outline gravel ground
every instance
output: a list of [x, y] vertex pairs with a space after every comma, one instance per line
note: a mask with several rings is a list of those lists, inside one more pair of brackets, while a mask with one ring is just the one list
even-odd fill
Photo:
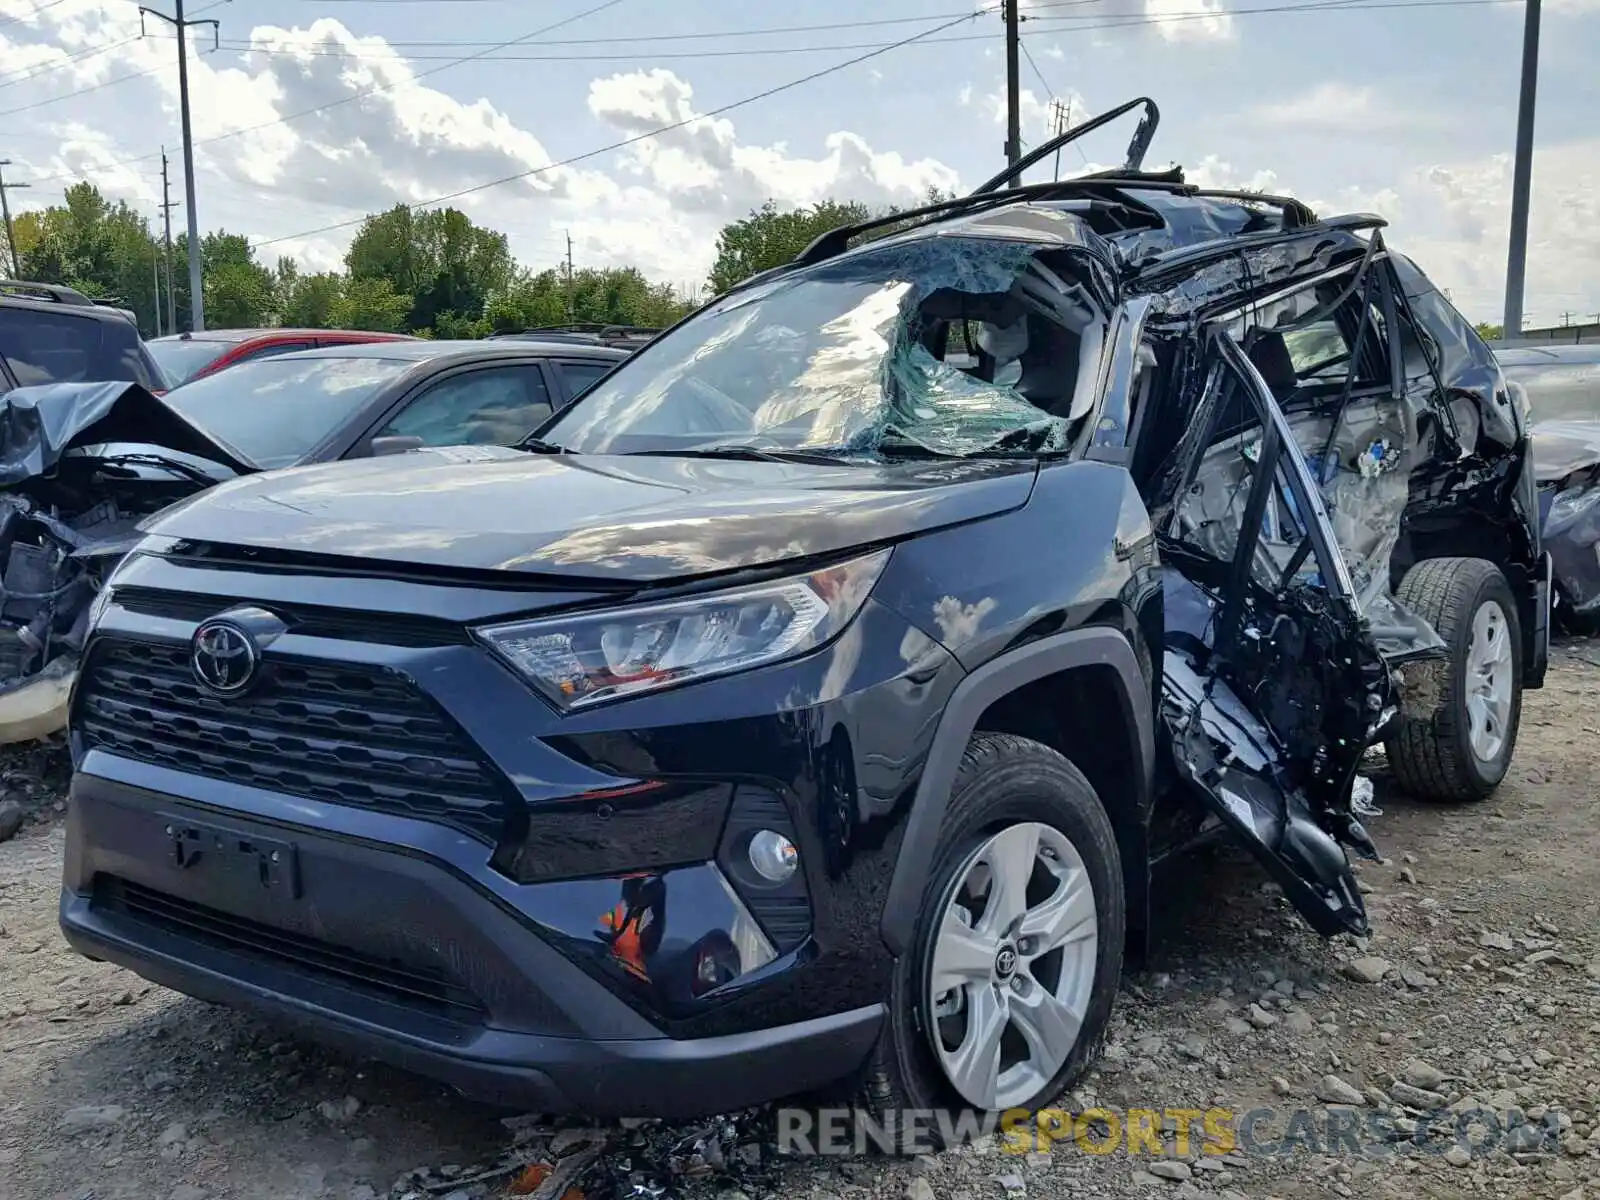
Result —
[[[1414, 804], [1377, 779], [1382, 814], [1368, 823], [1388, 859], [1362, 871], [1375, 931], [1367, 945], [1312, 936], [1254, 867], [1227, 852], [1188, 861], [1162, 894], [1184, 900], [1166, 911], [1153, 962], [1123, 988], [1103, 1063], [1067, 1101], [1074, 1110], [1100, 1105], [1120, 1124], [1129, 1109], [1272, 1110], [1254, 1126], [1256, 1145], [1222, 1156], [1169, 1143], [1168, 1153], [1086, 1153], [1069, 1138], [1047, 1153], [1007, 1154], [992, 1140], [916, 1160], [790, 1158], [773, 1164], [756, 1140], [771, 1123], [760, 1117], [697, 1130], [561, 1131], [468, 1104], [422, 1080], [304, 1046], [253, 1020], [178, 996], [68, 951], [54, 925], [60, 854], [60, 758], [34, 752], [4, 759], [5, 786], [29, 820], [0, 850], [0, 1198], [7, 1200], [372, 1200], [393, 1195], [467, 1200], [516, 1194], [595, 1200], [617, 1189], [649, 1200], [659, 1179], [724, 1200], [803, 1195], [819, 1200], [1062, 1197], [1600, 1197], [1600, 822], [1593, 783], [1600, 752], [1600, 643], [1558, 646], [1546, 690], [1529, 696], [1512, 776], [1489, 802], [1453, 810]], [[1385, 1120], [1401, 1139], [1427, 1111], [1491, 1109], [1508, 1128], [1472, 1127], [1487, 1149], [1471, 1154], [1426, 1130], [1380, 1151], [1329, 1144], [1328, 1122]], [[1288, 1130], [1304, 1135], [1288, 1152], [1264, 1153]]]

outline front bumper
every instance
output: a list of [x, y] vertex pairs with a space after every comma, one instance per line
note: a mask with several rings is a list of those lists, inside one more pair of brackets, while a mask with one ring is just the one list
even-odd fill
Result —
[[878, 1035], [883, 1007], [873, 1004], [801, 1022], [702, 1038], [669, 1037], [533, 932], [499, 901], [436, 859], [320, 830], [258, 820], [82, 772], [73, 786], [60, 921], [67, 940], [87, 957], [108, 960], [188, 995], [252, 1011], [328, 1043], [437, 1079], [476, 1099], [549, 1112], [682, 1118], [760, 1103], [831, 1084], [861, 1067]]

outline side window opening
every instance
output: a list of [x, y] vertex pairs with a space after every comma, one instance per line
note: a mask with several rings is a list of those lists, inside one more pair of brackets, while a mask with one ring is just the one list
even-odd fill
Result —
[[526, 366], [475, 371], [443, 380], [427, 389], [375, 435], [419, 437], [426, 447], [474, 444], [513, 445], [525, 438], [553, 413], [548, 391], [539, 368]]

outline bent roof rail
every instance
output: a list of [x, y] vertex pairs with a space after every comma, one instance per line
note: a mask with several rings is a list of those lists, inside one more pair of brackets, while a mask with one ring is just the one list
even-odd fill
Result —
[[97, 303], [77, 290], [63, 285], [8, 279], [0, 279], [0, 293], [9, 293], [25, 299], [47, 300], [77, 306], [93, 306]]
[[1352, 214], [1319, 220], [1314, 226], [1289, 228], [1283, 230], [1241, 235], [1173, 249], [1156, 255], [1137, 265], [1136, 274], [1147, 279], [1161, 276], [1169, 271], [1186, 270], [1210, 260], [1305, 237], [1316, 230], [1353, 233], [1370, 229], [1375, 230], [1388, 226], [1386, 219], [1374, 214]]
[[970, 196], [990, 194], [1019, 179], [1025, 171], [1060, 148], [1104, 126], [1130, 111], [1141, 106], [1146, 110], [1128, 146], [1123, 170], [1130, 172], [1139, 171], [1160, 120], [1159, 107], [1149, 97], [1137, 97], [1047, 141], [1013, 164], [974, 189]]

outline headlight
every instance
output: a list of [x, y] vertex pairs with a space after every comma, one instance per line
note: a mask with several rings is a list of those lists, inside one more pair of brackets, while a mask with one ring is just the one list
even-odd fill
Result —
[[486, 645], [560, 707], [569, 710], [796, 657], [825, 645], [846, 627], [863, 605], [889, 556], [887, 549], [806, 575], [660, 604], [484, 627], [475, 631]]

